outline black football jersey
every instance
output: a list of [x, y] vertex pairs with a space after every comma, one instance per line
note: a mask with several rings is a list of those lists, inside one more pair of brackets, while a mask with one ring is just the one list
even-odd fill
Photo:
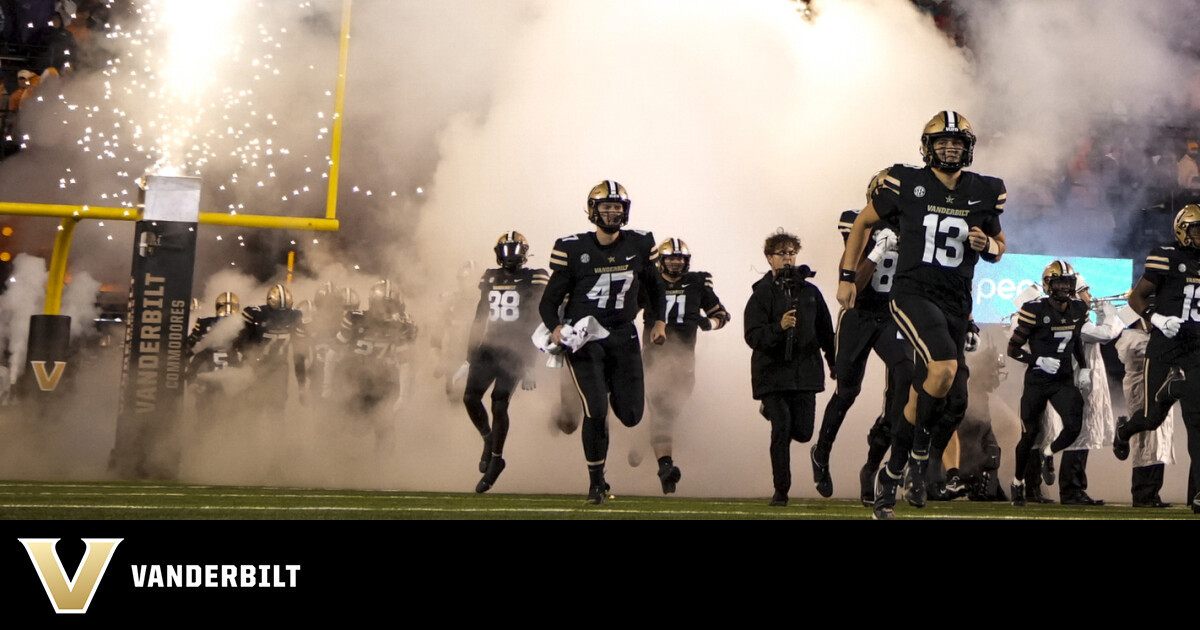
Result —
[[[646, 291], [656, 319], [661, 319], [665, 307], [656, 264], [658, 253], [657, 245], [651, 233], [634, 230], [621, 230], [618, 239], [609, 246], [602, 246], [592, 231], [558, 239], [551, 253], [550, 262], [552, 274], [539, 306], [543, 324], [552, 329], [560, 324], [574, 322], [588, 316], [594, 316], [599, 323], [609, 329], [634, 322], [639, 309], [639, 291]], [[561, 322], [557, 311], [565, 298], [569, 298]]]
[[[899, 255], [897, 251], [890, 251], [877, 263], [870, 282], [860, 291], [856, 295], [855, 308], [867, 310], [878, 313], [888, 313], [888, 301], [897, 267]], [[862, 209], [851, 209], [843, 212], [839, 220], [838, 229], [845, 243], [855, 220], [856, 220]], [[876, 237], [881, 229], [888, 228], [897, 231], [896, 226], [886, 222], [875, 226], [869, 235], [865, 251], [869, 253], [876, 245]]]
[[[728, 317], [726, 310], [715, 293], [711, 274], [703, 271], [693, 271], [684, 274], [678, 281], [668, 281], [659, 274], [659, 278], [665, 297], [665, 320], [667, 327], [668, 343], [678, 340], [694, 346], [701, 320], [715, 316]], [[648, 327], [653, 324], [654, 318], [651, 309], [646, 309], [643, 315], [644, 325]]]
[[1072, 358], [1082, 356], [1082, 343], [1080, 332], [1084, 324], [1088, 322], [1088, 305], [1080, 300], [1071, 299], [1066, 310], [1061, 313], [1054, 309], [1049, 298], [1041, 298], [1024, 304], [1017, 314], [1017, 328], [1014, 332], [1014, 339], [1025, 339], [1031, 355], [1038, 357], [1050, 357], [1058, 359], [1061, 363], [1056, 375], [1046, 375], [1033, 364], [1028, 365], [1028, 374], [1044, 375], [1048, 379], [1065, 379], [1073, 373]]
[[490, 346], [525, 351], [532, 348], [529, 340], [539, 321], [538, 309], [542, 294], [549, 280], [549, 273], [543, 269], [529, 269], [523, 268], [511, 273], [501, 268], [487, 270], [479, 282], [480, 296], [475, 317], [476, 324], [483, 327], [479, 334], [481, 343]]
[[189, 358], [188, 373], [189, 377], [193, 377], [197, 374], [217, 371], [230, 367], [236, 367], [240, 365], [240, 355], [234, 348], [233, 339], [219, 347], [206, 343], [200, 350], [196, 351], [197, 345], [202, 345], [202, 341], [209, 336], [216, 324], [221, 321], [222, 317], [208, 317], [197, 320], [187, 340], [190, 359]]
[[362, 363], [399, 364], [408, 360], [407, 350], [416, 337], [418, 329], [406, 314], [399, 319], [379, 319], [373, 318], [363, 311], [351, 311], [344, 316], [337, 338], [344, 354]]
[[1159, 246], [1148, 255], [1145, 264], [1143, 278], [1155, 286], [1154, 299], [1154, 312], [1167, 316], [1179, 317], [1183, 319], [1180, 331], [1174, 338], [1168, 339], [1158, 328], [1153, 328], [1146, 355], [1155, 358], [1173, 350], [1200, 350], [1200, 250], [1170, 246]]
[[247, 358], [263, 362], [285, 361], [295, 336], [302, 333], [302, 312], [295, 309], [286, 309], [276, 310], [259, 306], [251, 306], [242, 310], [244, 328], [236, 346]]
[[963, 170], [956, 190], [947, 189], [929, 167], [921, 168], [897, 164], [890, 168], [883, 185], [877, 188], [873, 200], [874, 207], [881, 219], [899, 224], [899, 252], [894, 291], [924, 295], [958, 315], [969, 314], [971, 306], [971, 280], [980, 254], [970, 247], [968, 235], [971, 228], [978, 227], [987, 235], [994, 236], [1001, 232], [1000, 217], [1006, 201], [1006, 189], [1002, 180]]

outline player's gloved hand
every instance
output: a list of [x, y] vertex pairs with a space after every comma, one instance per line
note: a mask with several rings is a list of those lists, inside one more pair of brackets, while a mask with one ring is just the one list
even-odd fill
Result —
[[537, 383], [532, 371], [527, 371], [524, 375], [521, 386], [523, 391], [531, 391], [536, 389]]
[[1151, 323], [1160, 330], [1168, 338], [1174, 338], [1178, 333], [1183, 322], [1182, 318], [1171, 316], [1165, 316], [1158, 313], [1151, 314]]
[[967, 352], [975, 352], [978, 348], [980, 340], [980, 328], [973, 320], [969, 322], [968, 331], [963, 349]]
[[1092, 388], [1091, 381], [1091, 373], [1090, 368], [1080, 368], [1075, 375], [1075, 385], [1083, 396], [1088, 396], [1090, 393]]
[[898, 238], [894, 231], [888, 228], [883, 228], [876, 232], [876, 244], [872, 251], [867, 255], [867, 259], [876, 264], [890, 251], [895, 251], [898, 247]]
[[1051, 357], [1038, 357], [1035, 362], [1036, 367], [1047, 374], [1052, 375], [1056, 374], [1060, 367], [1061, 363], [1059, 359]]
[[451, 380], [452, 383], [456, 383], [466, 377], [469, 371], [470, 366], [469, 362], [464, 361], [463, 363], [454, 374]]

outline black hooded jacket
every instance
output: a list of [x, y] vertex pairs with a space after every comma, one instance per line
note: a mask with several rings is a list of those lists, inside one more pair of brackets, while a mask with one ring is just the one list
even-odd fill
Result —
[[[817, 287], [806, 280], [799, 280], [787, 286], [775, 281], [774, 273], [770, 272], [752, 286], [752, 293], [744, 312], [744, 338], [753, 351], [751, 365], [753, 395], [756, 400], [771, 392], [804, 391], [819, 392], [824, 390], [826, 365], [832, 366], [835, 352], [835, 337], [831, 317], [823, 296]], [[780, 322], [783, 316], [791, 307], [796, 309], [797, 325], [790, 331], [783, 331]], [[791, 332], [791, 359], [787, 360], [788, 332]], [[821, 356], [822, 351], [826, 357], [823, 363]]]

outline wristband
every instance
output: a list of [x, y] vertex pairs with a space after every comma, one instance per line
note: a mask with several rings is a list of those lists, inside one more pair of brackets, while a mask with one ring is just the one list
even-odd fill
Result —
[[856, 282], [856, 275], [857, 277], [856, 270], [842, 269], [840, 270], [839, 281], [842, 282], [848, 282], [852, 283]]

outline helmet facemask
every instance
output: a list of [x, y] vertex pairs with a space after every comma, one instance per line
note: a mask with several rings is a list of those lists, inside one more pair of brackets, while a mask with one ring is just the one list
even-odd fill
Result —
[[[941, 111], [926, 124], [921, 140], [921, 153], [926, 165], [946, 172], [956, 172], [971, 165], [973, 158], [973, 150], [976, 139], [970, 124], [965, 118], [953, 111]], [[940, 157], [934, 147], [935, 143], [941, 138], [959, 138], [963, 145], [958, 160], [951, 160]]]
[[522, 268], [526, 264], [528, 245], [518, 242], [505, 242], [497, 245], [495, 249], [497, 264], [507, 271], [514, 272]]

